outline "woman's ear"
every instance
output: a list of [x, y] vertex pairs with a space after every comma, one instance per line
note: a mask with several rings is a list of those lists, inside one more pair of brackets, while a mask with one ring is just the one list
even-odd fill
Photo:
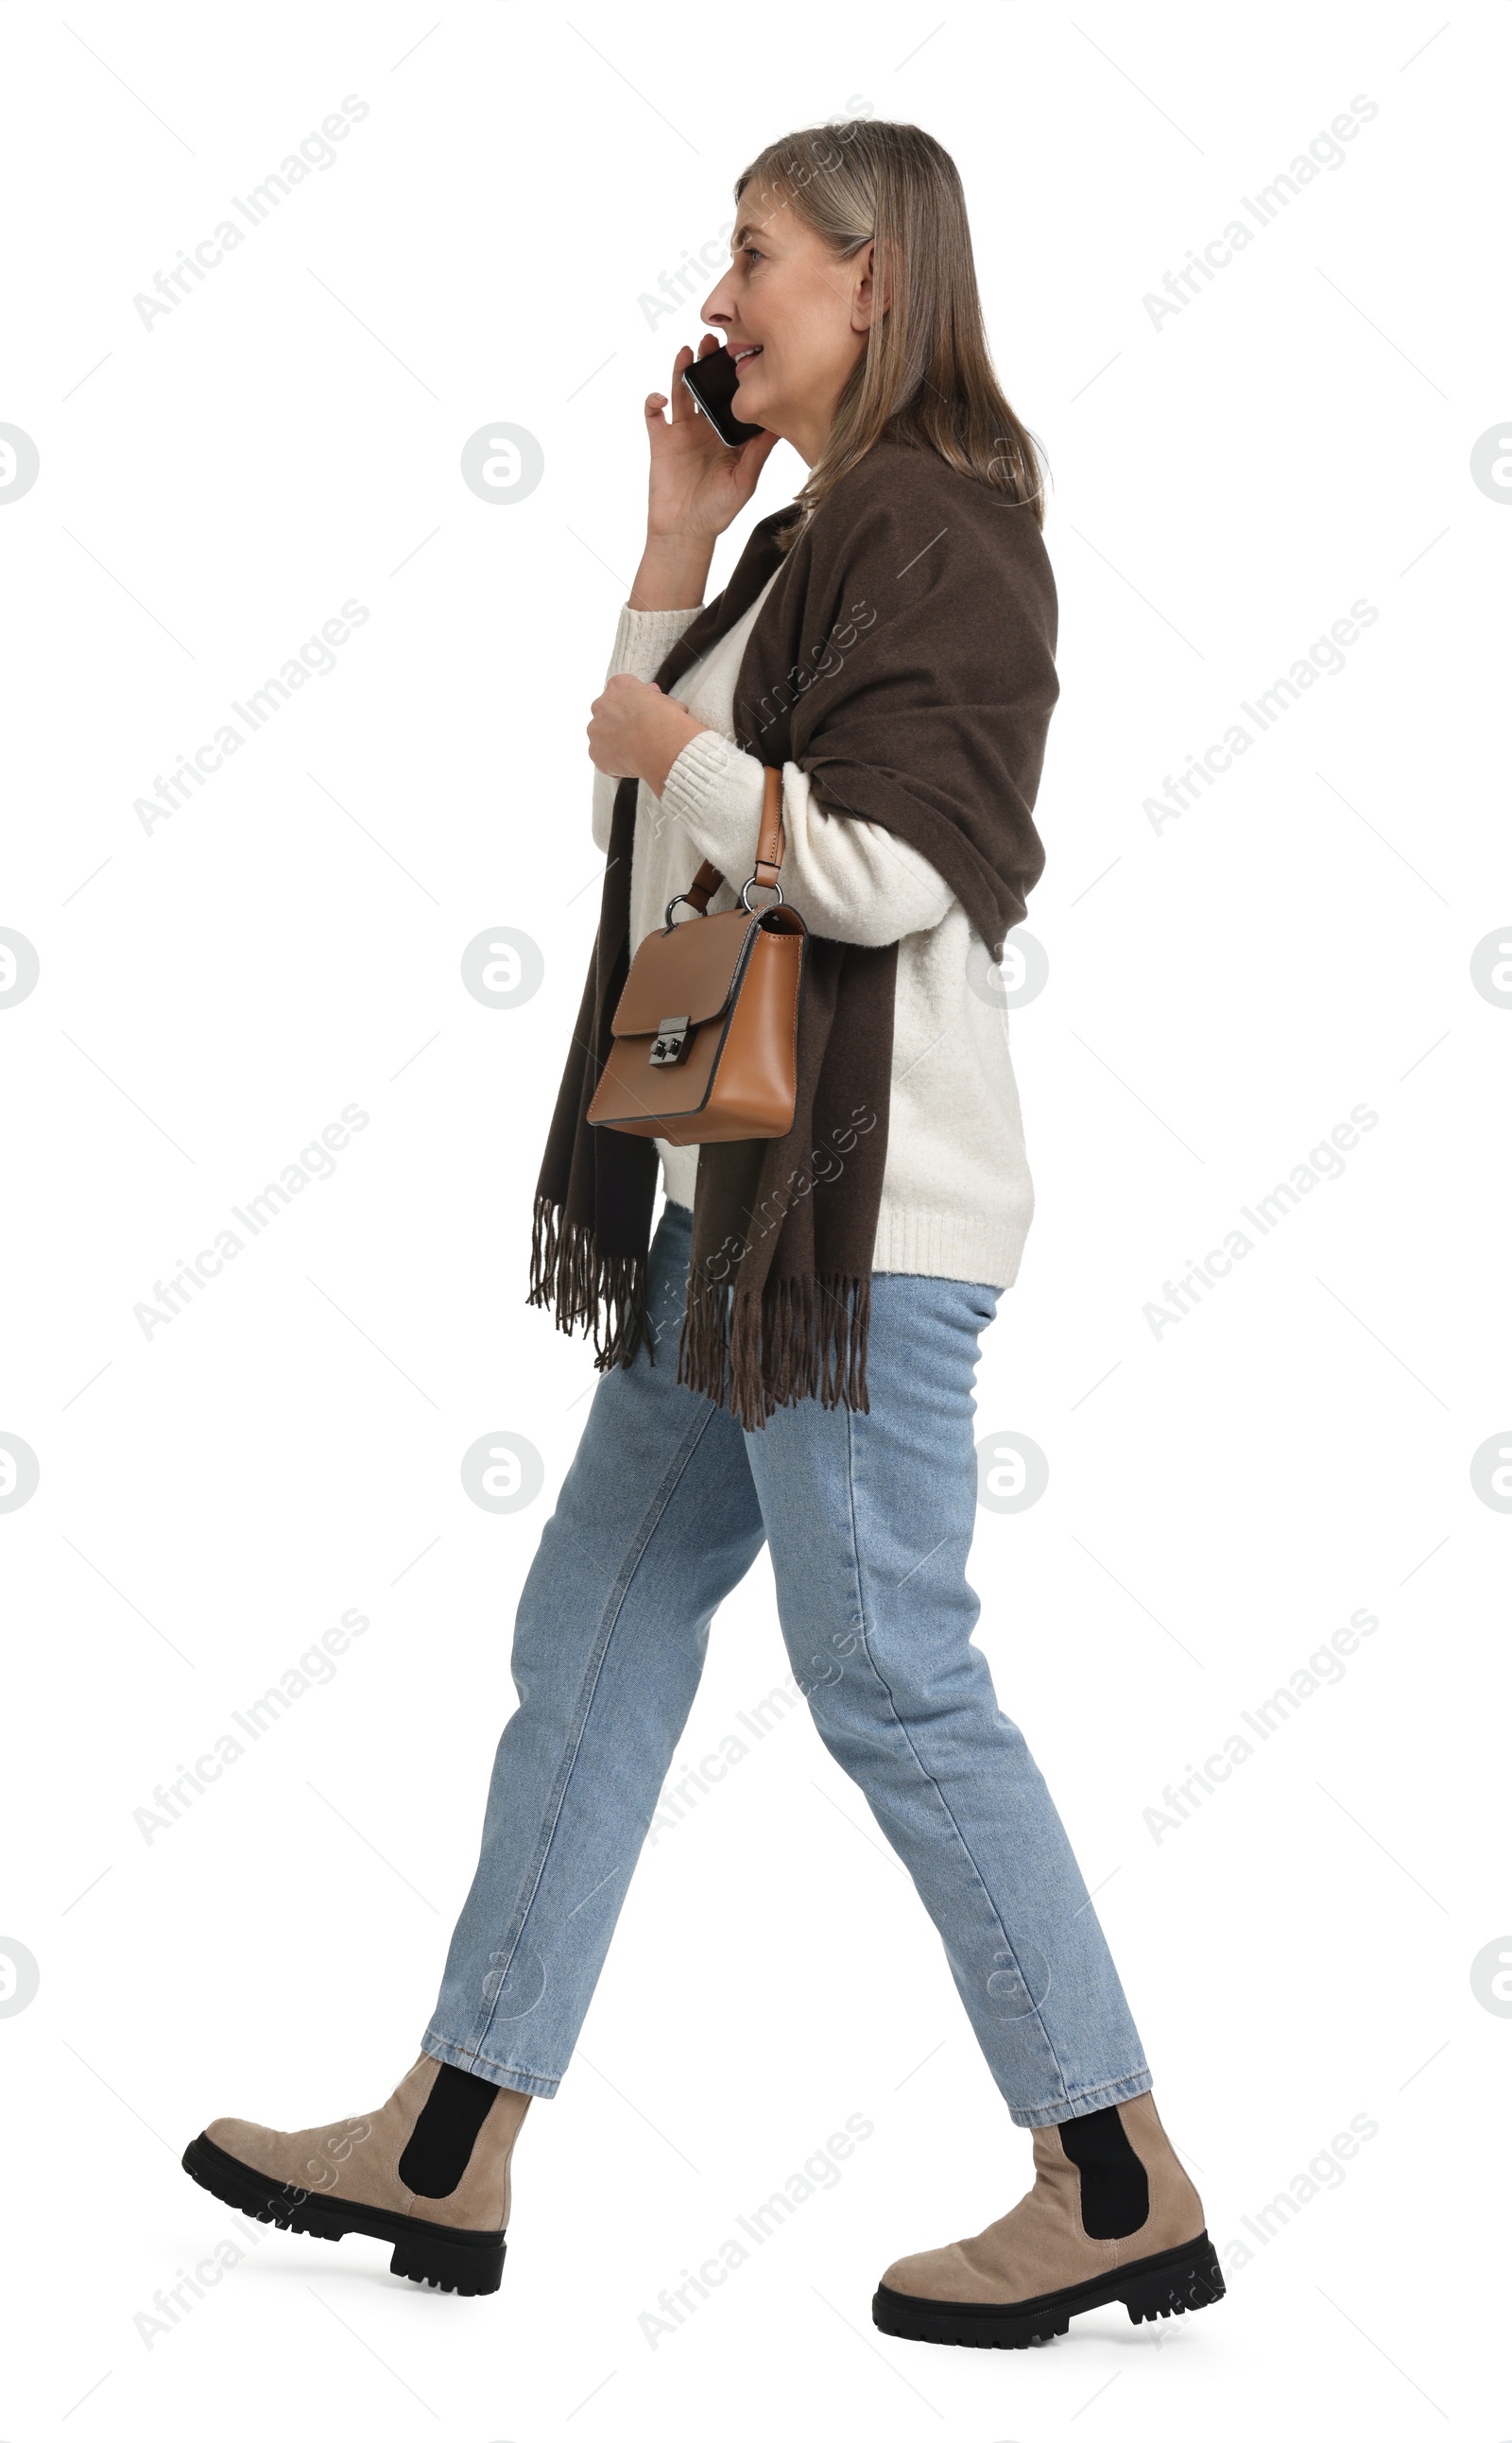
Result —
[[852, 330], [862, 331], [870, 329], [877, 316], [887, 310], [888, 299], [884, 284], [879, 305], [876, 297], [876, 240], [872, 240], [855, 260], [859, 278], [852, 298]]

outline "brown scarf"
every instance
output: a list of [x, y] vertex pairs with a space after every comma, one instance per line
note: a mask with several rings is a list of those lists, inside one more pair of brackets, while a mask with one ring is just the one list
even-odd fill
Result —
[[[883, 440], [832, 489], [784, 558], [778, 537], [796, 513], [790, 505], [754, 526], [726, 590], [701, 612], [655, 673], [666, 691], [743, 615], [780, 571], [747, 642], [734, 692], [735, 744], [765, 764], [798, 763], [826, 815], [876, 823], [920, 852], [960, 901], [995, 960], [1045, 861], [1032, 814], [1054, 701], [1057, 593], [1035, 515], [927, 450]], [[676, 1379], [730, 1409], [747, 1429], [764, 1425], [774, 1407], [807, 1398], [866, 1410], [865, 1358], [874, 1248], [886, 1156], [897, 944], [871, 946], [812, 936], [806, 966], [794, 1127], [785, 1138], [702, 1146], [698, 1162], [689, 1289]], [[629, 964], [631, 866], [639, 782], [627, 779], [617, 791], [598, 934], [537, 1187], [528, 1304], [553, 1306], [560, 1330], [591, 1325], [600, 1371], [653, 1347], [646, 1311], [647, 1255], [659, 1164], [654, 1141], [587, 1125], [585, 1112], [611, 1042], [611, 1020]]]

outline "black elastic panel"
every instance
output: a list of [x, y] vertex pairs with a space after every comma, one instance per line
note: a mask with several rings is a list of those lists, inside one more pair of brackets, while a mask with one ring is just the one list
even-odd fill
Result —
[[458, 2186], [468, 2167], [475, 2140], [499, 2089], [494, 2084], [444, 2063], [398, 2163], [398, 2179], [415, 2195], [434, 2198], [450, 2195]]
[[1131, 2143], [1116, 2105], [1056, 2125], [1065, 2153], [1080, 2171], [1080, 2211], [1084, 2232], [1094, 2239], [1119, 2239], [1134, 2233], [1147, 2221], [1150, 2210], [1149, 2184], [1145, 2167]]

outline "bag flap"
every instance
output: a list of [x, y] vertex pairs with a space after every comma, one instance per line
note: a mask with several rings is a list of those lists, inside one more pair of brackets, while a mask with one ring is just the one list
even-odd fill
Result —
[[633, 960], [611, 1025], [615, 1037], [655, 1034], [666, 1017], [681, 1016], [696, 1025], [717, 1016], [728, 1002], [749, 933], [761, 921], [762, 910], [751, 913], [743, 909], [675, 922], [670, 933], [659, 928], [645, 938]]

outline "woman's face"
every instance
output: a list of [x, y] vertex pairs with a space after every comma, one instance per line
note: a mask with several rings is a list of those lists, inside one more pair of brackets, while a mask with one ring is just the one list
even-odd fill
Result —
[[701, 318], [719, 331], [737, 364], [736, 413], [787, 439], [810, 466], [815, 463], [827, 436], [841, 391], [864, 347], [873, 314], [873, 244], [846, 262], [839, 259], [788, 204], [750, 187], [740, 200], [729, 270], [705, 302]]

